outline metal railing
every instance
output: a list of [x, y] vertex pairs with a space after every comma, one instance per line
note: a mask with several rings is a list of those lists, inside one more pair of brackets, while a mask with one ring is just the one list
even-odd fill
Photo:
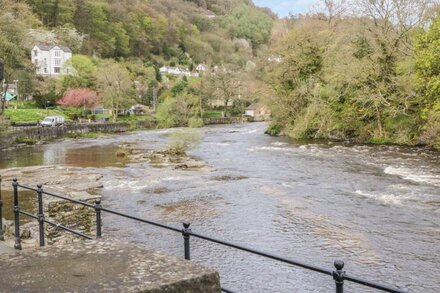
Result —
[[[92, 240], [94, 238], [83, 233], [45, 219], [43, 204], [43, 195], [47, 195], [87, 207], [95, 210], [96, 220], [96, 238], [99, 239], [102, 235], [102, 223], [101, 214], [104, 212], [151, 225], [179, 233], [183, 236], [184, 251], [184, 258], [190, 261], [190, 238], [193, 237], [236, 249], [294, 266], [299, 267], [325, 275], [332, 277], [335, 283], [336, 293], [343, 293], [344, 289], [344, 281], [347, 281], [386, 292], [397, 293], [406, 293], [407, 291], [381, 284], [369, 281], [347, 274], [344, 270], [344, 262], [339, 260], [334, 262], [334, 270], [326, 269], [301, 262], [281, 256], [254, 249], [197, 233], [192, 231], [188, 222], [184, 222], [181, 229], [119, 212], [114, 210], [108, 209], [103, 207], [100, 199], [96, 199], [94, 204], [93, 204], [44, 191], [41, 184], [34, 188], [22, 185], [18, 183], [17, 179], [13, 179], [14, 211], [15, 237], [15, 249], [21, 249], [20, 230], [20, 213], [37, 220], [39, 224], [39, 242], [40, 246], [45, 246], [44, 224], [51, 225], [86, 239]], [[38, 200], [38, 214], [34, 215], [20, 209], [18, 191], [19, 187], [28, 190], [36, 192]], [[234, 291], [226, 288], [222, 288], [222, 292], [228, 292], [233, 293]]]

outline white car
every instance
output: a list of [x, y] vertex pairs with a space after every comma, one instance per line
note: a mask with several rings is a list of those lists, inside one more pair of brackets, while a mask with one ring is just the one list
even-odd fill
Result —
[[43, 121], [41, 122], [41, 126], [46, 127], [53, 127], [63, 125], [65, 121], [64, 117], [60, 116], [47, 116], [49, 117], [45, 117]]

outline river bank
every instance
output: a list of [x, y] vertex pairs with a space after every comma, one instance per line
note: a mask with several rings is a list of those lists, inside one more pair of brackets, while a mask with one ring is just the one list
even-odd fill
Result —
[[[264, 135], [265, 123], [247, 123], [242, 124], [209, 126], [199, 129], [202, 142], [187, 153], [191, 158], [205, 163], [209, 170], [176, 167], [180, 164], [164, 166], [134, 156], [132, 161], [114, 156], [121, 146], [134, 148], [145, 154], [166, 149], [171, 134], [180, 129], [166, 129], [130, 132], [93, 139], [72, 140], [2, 152], [0, 170], [30, 166], [56, 166], [72, 169], [77, 168], [81, 174], [100, 174], [103, 187], [99, 189], [103, 206], [177, 227], [184, 221], [189, 221], [193, 230], [198, 232], [332, 269], [334, 259], [345, 260], [347, 273], [361, 275], [370, 280], [406, 288], [410, 292], [437, 292], [439, 268], [440, 202], [438, 190], [440, 183], [439, 155], [425, 149], [390, 146], [348, 146], [335, 143], [301, 142]], [[192, 244], [193, 260], [218, 269], [226, 286], [237, 289], [241, 292], [288, 292], [297, 291], [318, 292], [334, 290], [334, 284], [327, 279], [296, 269], [195, 240]], [[140, 225], [104, 214], [104, 235], [136, 243], [145, 243], [151, 247], [179, 257], [182, 253], [181, 235], [174, 236], [150, 226]], [[354, 286], [349, 289], [355, 292], [371, 292]], [[274, 275], [278, 275], [277, 282], [272, 281]], [[414, 266], [420, 274], [414, 275]]]
[[[0, 150], [8, 148], [47, 143], [56, 140], [67, 138], [73, 139], [88, 138], [96, 138], [103, 135], [128, 132], [133, 131], [148, 130], [157, 128], [157, 120], [134, 120], [132, 121], [109, 123], [98, 123], [72, 124], [56, 127], [43, 127], [39, 126], [19, 127], [12, 127], [5, 131], [0, 133]], [[222, 118], [205, 118], [203, 121], [205, 125], [233, 124], [237, 123], [260, 122], [260, 120], [249, 117], [224, 117]]]

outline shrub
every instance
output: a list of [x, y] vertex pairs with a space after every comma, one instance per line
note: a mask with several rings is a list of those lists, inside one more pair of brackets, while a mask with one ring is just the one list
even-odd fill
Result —
[[204, 123], [202, 118], [198, 117], [194, 117], [190, 118], [188, 122], [188, 126], [191, 128], [198, 128], [203, 127]]
[[184, 153], [191, 148], [196, 146], [197, 145], [201, 142], [201, 137], [200, 133], [196, 130], [192, 129], [186, 129], [188, 130], [184, 130], [173, 132], [175, 133], [170, 134], [169, 139], [170, 139], [168, 144], [170, 150], [174, 150], [177, 153]]

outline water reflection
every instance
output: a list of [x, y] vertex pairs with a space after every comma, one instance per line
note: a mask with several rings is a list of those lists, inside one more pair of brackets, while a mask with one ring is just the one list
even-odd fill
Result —
[[57, 165], [63, 165], [79, 167], [93, 167], [97, 168], [112, 167], [123, 167], [127, 159], [116, 156], [116, 152], [120, 149], [117, 145], [95, 146], [69, 146], [66, 142], [54, 145], [29, 147], [1, 151], [0, 156], [0, 169], [19, 167]]
[[[19, 193], [19, 203], [21, 210], [29, 212], [36, 215], [37, 207], [37, 196], [35, 192], [25, 190], [21, 190]], [[7, 220], [14, 220], [13, 207], [13, 192], [9, 190], [2, 190], [3, 212], [3, 217]], [[26, 223], [32, 221], [29, 217], [21, 215], [21, 222]]]

